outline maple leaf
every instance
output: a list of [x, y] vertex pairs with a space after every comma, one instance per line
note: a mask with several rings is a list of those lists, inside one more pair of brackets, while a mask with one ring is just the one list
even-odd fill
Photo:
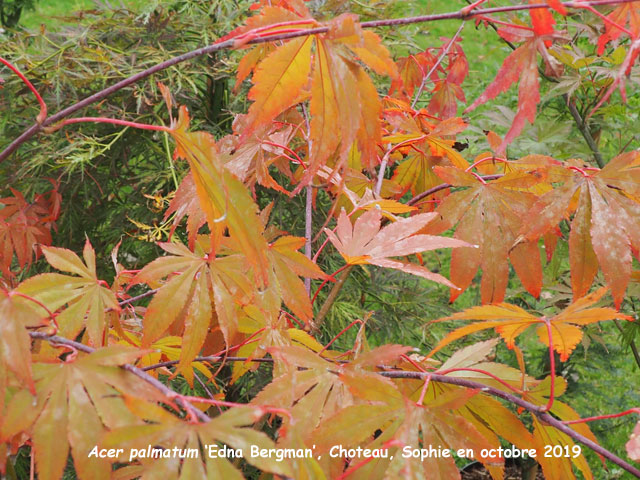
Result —
[[[0, 367], [14, 373], [19, 380], [28, 386], [31, 391], [35, 391], [32, 375], [30, 339], [27, 329], [39, 326], [45, 326], [48, 314], [43, 308], [33, 301], [0, 289]], [[0, 387], [3, 385], [0, 377]]]
[[68, 359], [63, 363], [34, 364], [34, 378], [36, 382], [37, 404], [30, 413], [33, 421], [33, 447], [38, 478], [56, 480], [61, 479], [70, 449], [76, 470], [81, 478], [110, 479], [111, 466], [108, 460], [89, 456], [90, 452], [106, 429], [131, 425], [133, 429], [143, 426], [141, 421], [128, 411], [118, 392], [155, 401], [166, 400], [156, 389], [118, 366], [135, 361], [145, 351], [123, 346], [115, 346], [101, 349], [89, 355], [79, 353], [77, 358], [72, 361]]
[[[391, 85], [389, 91], [389, 96], [394, 95], [409, 100], [413, 96], [415, 89], [421, 85], [425, 76], [437, 60], [436, 56], [427, 50], [407, 57], [401, 57], [396, 60], [398, 75], [392, 79]], [[437, 80], [437, 78], [432, 78], [432, 80]]]
[[91, 343], [95, 345], [105, 344], [106, 314], [107, 309], [120, 310], [115, 293], [97, 277], [95, 257], [95, 251], [87, 238], [83, 251], [84, 262], [73, 252], [67, 249], [52, 247], [42, 247], [45, 257], [51, 266], [61, 271], [75, 274], [76, 276], [48, 273], [36, 275], [19, 284], [18, 291], [40, 301], [53, 312], [67, 304], [67, 307], [55, 317], [59, 326], [58, 334], [70, 338], [75, 338], [85, 327]]
[[449, 118], [442, 121], [434, 121], [428, 118], [424, 111], [415, 112], [406, 102], [394, 101], [395, 107], [387, 110], [386, 117], [390, 125], [398, 132], [384, 137], [383, 141], [397, 144], [394, 149], [402, 148], [411, 151], [416, 151], [424, 156], [441, 157], [446, 157], [451, 164], [463, 170], [469, 166], [466, 160], [453, 147], [455, 143], [451, 138], [466, 129], [468, 125], [460, 118]]
[[35, 254], [36, 259], [41, 255], [40, 245], [48, 245], [52, 242], [50, 230], [59, 214], [60, 204], [60, 196], [57, 190], [57, 184], [52, 181], [53, 189], [49, 192], [37, 195], [33, 203], [29, 203], [19, 191], [9, 188], [14, 196], [0, 198], [0, 245], [0, 270], [7, 278], [13, 278], [14, 276], [10, 269], [14, 254], [21, 269], [28, 267], [31, 263]]
[[494, 80], [478, 98], [464, 111], [467, 113], [479, 106], [494, 98], [499, 94], [508, 90], [513, 83], [519, 80], [518, 91], [518, 108], [511, 126], [497, 152], [503, 154], [507, 145], [520, 134], [525, 125], [525, 120], [532, 124], [535, 119], [537, 106], [540, 100], [537, 58], [537, 51], [545, 49], [544, 41], [538, 36], [527, 36], [519, 32], [517, 38], [525, 41], [505, 59]]
[[450, 194], [442, 201], [435, 212], [435, 219], [424, 229], [426, 233], [439, 234], [456, 226], [454, 238], [478, 245], [479, 249], [463, 248], [452, 251], [450, 280], [460, 289], [451, 291], [450, 301], [454, 301], [471, 283], [478, 269], [482, 268], [483, 273], [480, 287], [482, 304], [503, 301], [506, 290], [509, 272], [508, 258], [526, 289], [536, 297], [540, 294], [542, 282], [542, 269], [537, 242], [522, 242], [512, 249], [522, 224], [522, 218], [534, 203], [536, 196], [524, 190], [539, 182], [539, 178], [521, 171], [512, 172], [494, 181], [486, 182], [467, 172], [451, 167], [435, 167], [436, 173], [446, 182], [454, 186], [468, 187]]
[[[329, 22], [329, 33], [321, 35], [311, 35], [290, 40], [272, 52], [255, 67], [249, 98], [255, 102], [249, 108], [245, 127], [241, 135], [242, 142], [261, 125], [269, 124], [279, 114], [309, 97], [309, 92], [304, 90], [310, 81], [310, 144], [309, 163], [294, 194], [311, 179], [336, 151], [343, 160], [356, 138], [362, 151], [367, 153], [367, 163], [372, 165], [373, 145], [379, 140], [381, 129], [379, 119], [381, 108], [375, 87], [356, 60], [359, 60], [379, 74], [396, 76], [397, 70], [386, 48], [375, 33], [363, 31], [353, 15], [343, 15]], [[314, 25], [298, 24], [301, 30]], [[316, 51], [312, 57], [312, 47]]]
[[291, 40], [275, 50], [259, 63], [253, 77], [254, 86], [249, 91], [248, 98], [254, 101], [249, 109], [246, 128], [243, 134], [248, 135], [260, 124], [268, 123], [283, 111], [299, 102], [302, 89], [306, 86], [311, 68], [311, 51], [314, 41], [313, 35]]
[[269, 266], [266, 256], [267, 245], [263, 235], [263, 227], [258, 217], [258, 209], [246, 187], [232, 173], [225, 169], [218, 157], [218, 148], [212, 136], [205, 132], [188, 132], [189, 116], [186, 107], [181, 107], [178, 121], [173, 123], [170, 131], [177, 143], [176, 156], [186, 159], [189, 163], [194, 179], [200, 205], [205, 213], [211, 232], [220, 232], [222, 227], [227, 227], [232, 238], [236, 241], [256, 272], [256, 280], [260, 286], [266, 286]]
[[606, 16], [611, 22], [604, 22], [604, 33], [598, 38], [598, 45], [597, 54], [602, 55], [607, 44], [612, 41], [619, 39], [624, 32], [618, 26], [628, 27], [626, 28], [636, 39], [640, 34], [640, 7], [635, 3], [624, 3], [616, 6], [612, 12]]
[[581, 339], [583, 334], [581, 327], [589, 324], [607, 320], [622, 319], [633, 321], [632, 317], [621, 313], [614, 309], [605, 307], [592, 307], [607, 291], [607, 287], [603, 288], [577, 300], [561, 312], [550, 318], [536, 316], [515, 305], [504, 303], [474, 307], [435, 321], [456, 320], [475, 320], [476, 322], [456, 329], [449, 333], [432, 351], [429, 356], [434, 354], [450, 343], [469, 334], [488, 329], [495, 329], [505, 342], [508, 348], [513, 348], [517, 337], [531, 326], [537, 325], [536, 332], [540, 341], [549, 347], [549, 338], [546, 321], [550, 324], [554, 349], [560, 356], [560, 361], [566, 361]]
[[[353, 396], [335, 372], [343, 368], [325, 359], [306, 348], [292, 345], [272, 347], [268, 350], [274, 358], [281, 374], [262, 390], [251, 402], [256, 405], [264, 405], [283, 406], [291, 411], [292, 417], [297, 420], [291, 423], [289, 419], [282, 419], [287, 431], [296, 432], [310, 445], [316, 443], [311, 432], [323, 421], [335, 414], [341, 409], [354, 404]], [[298, 367], [305, 368], [301, 371]]]
[[[371, 363], [360, 363], [349, 368], [343, 367], [339, 378], [349, 389], [355, 400], [353, 405], [343, 407], [336, 413], [319, 424], [311, 438], [319, 451], [326, 451], [334, 445], [342, 445], [346, 448], [362, 445], [366, 448], [389, 448], [389, 459], [375, 459], [367, 465], [359, 469], [354, 478], [372, 478], [374, 471], [385, 471], [385, 478], [408, 478], [421, 479], [437, 473], [438, 478], [458, 478], [459, 472], [452, 458], [407, 458], [399, 452], [398, 447], [426, 448], [439, 445], [445, 448], [471, 448], [489, 470], [496, 474], [502, 471], [495, 460], [488, 460], [479, 456], [482, 449], [498, 447], [500, 441], [493, 435], [487, 437], [471, 422], [453, 411], [468, 402], [478, 392], [467, 390], [461, 395], [436, 397], [433, 402], [418, 406], [414, 400], [405, 397], [393, 382], [364, 369], [373, 367]], [[375, 360], [376, 350], [369, 352], [368, 358]], [[393, 355], [397, 357], [400, 351], [394, 348]]]
[[151, 458], [143, 456], [137, 460], [140, 464], [137, 476], [148, 478], [178, 479], [183, 478], [219, 478], [239, 480], [245, 478], [237, 467], [217, 449], [223, 444], [242, 453], [241, 457], [260, 470], [292, 478], [294, 474], [288, 462], [279, 461], [275, 458], [251, 454], [251, 448], [273, 450], [276, 444], [265, 434], [250, 427], [267, 413], [263, 408], [249, 406], [232, 408], [217, 416], [206, 423], [195, 424], [176, 417], [161, 407], [147, 402], [131, 399], [127, 403], [133, 413], [145, 420], [145, 424], [140, 426], [128, 426], [114, 429], [103, 437], [102, 444], [107, 448], [124, 448], [126, 452], [133, 449], [146, 451], [148, 447], [172, 449], [195, 449], [199, 454], [182, 457], [176, 456], [163, 456], [159, 458]]
[[[535, 241], [553, 228], [565, 217], [575, 209], [569, 237], [569, 254], [573, 297], [580, 297], [588, 291], [600, 266], [606, 282], [610, 286], [616, 307], [620, 307], [631, 275], [632, 261], [632, 252], [637, 255], [640, 250], [640, 225], [636, 220], [640, 214], [640, 203], [636, 200], [640, 191], [640, 152], [631, 152], [615, 157], [601, 170], [585, 169], [576, 166], [576, 162], [570, 162], [560, 179], [564, 184], [540, 197], [526, 216], [527, 220], [522, 228], [522, 238], [531, 241]], [[573, 201], [578, 198], [577, 207]]]
[[404, 261], [394, 260], [389, 257], [410, 255], [439, 248], [471, 247], [473, 245], [460, 240], [416, 233], [436, 216], [432, 213], [425, 213], [406, 218], [401, 218], [391, 224], [381, 228], [382, 213], [377, 209], [371, 209], [358, 218], [353, 226], [344, 210], [339, 217], [335, 233], [328, 229], [324, 229], [327, 236], [349, 265], [367, 264], [396, 269], [456, 288], [451, 282], [441, 275], [431, 272], [425, 267]]
[[182, 346], [177, 373], [183, 373], [192, 381], [191, 362], [199, 353], [205, 341], [213, 317], [212, 304], [214, 299], [217, 321], [227, 342], [231, 340], [237, 328], [236, 302], [248, 302], [255, 288], [247, 274], [248, 270], [246, 258], [238, 253], [220, 257], [206, 258], [201, 250], [194, 253], [181, 244], [161, 243], [160, 247], [172, 255], [156, 259], [141, 270], [131, 283], [153, 283], [169, 276], [168, 281], [161, 286], [151, 301], [145, 314], [142, 346], [146, 348], [159, 339], [175, 323], [178, 331], [182, 332]]

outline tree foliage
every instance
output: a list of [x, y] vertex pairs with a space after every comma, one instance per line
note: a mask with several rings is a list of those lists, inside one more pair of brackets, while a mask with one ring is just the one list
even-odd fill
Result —
[[[122, 10], [91, 24], [88, 44], [56, 45], [53, 39], [73, 42], [73, 31], [30, 41], [16, 33], [1, 61], [15, 77], [2, 77], [2, 108], [20, 108], [37, 119], [30, 127], [19, 115], [4, 122], [4, 169], [14, 184], [0, 202], [0, 472], [15, 477], [16, 455], [29, 451], [38, 479], [61, 479], [70, 457], [77, 478], [331, 478], [460, 478], [459, 462], [473, 457], [496, 479], [503, 477], [508, 449], [526, 450], [547, 479], [595, 478], [582, 447], [638, 477], [640, 469], [599, 444], [588, 422], [635, 413], [637, 409], [585, 418], [561, 398], [569, 383], [555, 363], [568, 361], [592, 324], [635, 320], [627, 301], [630, 283], [640, 281], [640, 154], [631, 140], [613, 155], [592, 126], [617, 98], [631, 102], [626, 85], [637, 79], [639, 2], [563, 3], [554, 1], [488, 8], [481, 0], [450, 14], [392, 18], [358, 3], [350, 13], [334, 2], [261, 1], [248, 6], [242, 22], [229, 2], [215, 2], [217, 10], [192, 1], [184, 10], [153, 10], [134, 21]], [[427, 329], [447, 325], [434, 346], [372, 342], [371, 311], [328, 336], [324, 323], [349, 275], [359, 272], [419, 278], [419, 293], [443, 284], [453, 303], [471, 289], [479, 293], [477, 303], [439, 319], [424, 318]], [[549, 99], [559, 96], [591, 152], [583, 159], [554, 153], [519, 155], [510, 150], [530, 124], [536, 127]], [[475, 77], [485, 90], [467, 106], [466, 80], [472, 75], [461, 40], [472, 22], [488, 36], [494, 30], [509, 51], [493, 80]], [[383, 28], [439, 21], [446, 17], [463, 22], [454, 35], [424, 49], [405, 51]], [[481, 118], [462, 116], [512, 90], [517, 82], [517, 99], [504, 135], [483, 128]], [[148, 41], [146, 58], [122, 58], [143, 29], [181, 52], [205, 39], [209, 46], [178, 58]], [[226, 19], [225, 29], [175, 39], [189, 18], [212, 29], [218, 16]], [[60, 57], [58, 73], [29, 78], [39, 56]], [[542, 351], [548, 370], [533, 376], [530, 365]], [[499, 339], [476, 333], [493, 329], [509, 349], [496, 359]], [[637, 433], [627, 443], [628, 458], [639, 461]], [[568, 265], [568, 279], [553, 273], [559, 262]], [[73, 75], [76, 55], [87, 76]], [[235, 71], [235, 100], [226, 98]], [[44, 41], [55, 45], [54, 53], [37, 48]], [[150, 209], [129, 205], [145, 197]], [[23, 99], [35, 95], [39, 111]], [[72, 102], [102, 88], [96, 96]], [[614, 306], [604, 304], [610, 291]]]

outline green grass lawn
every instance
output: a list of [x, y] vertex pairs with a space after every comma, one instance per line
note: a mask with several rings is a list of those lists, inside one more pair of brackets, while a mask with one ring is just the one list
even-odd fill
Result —
[[[37, 29], [43, 24], [47, 30], [57, 30], [62, 24], [69, 23], [73, 23], [81, 11], [91, 10], [96, 8], [96, 3], [92, 0], [38, 0], [34, 10], [24, 12], [20, 21], [20, 25], [28, 29]], [[122, 5], [123, 7], [136, 9], [149, 3], [142, 0], [115, 0], [109, 3], [114, 7]]]

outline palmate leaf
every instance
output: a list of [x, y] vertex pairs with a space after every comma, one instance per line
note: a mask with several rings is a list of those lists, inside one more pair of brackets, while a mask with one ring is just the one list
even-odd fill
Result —
[[45, 480], [57, 480], [62, 477], [70, 450], [79, 478], [110, 479], [111, 466], [107, 459], [89, 457], [89, 453], [106, 429], [131, 425], [133, 429], [140, 427], [142, 422], [129, 412], [118, 393], [125, 392], [129, 395], [155, 401], [166, 400], [154, 388], [118, 366], [135, 361], [146, 351], [120, 346], [101, 349], [89, 355], [79, 353], [77, 359], [71, 361], [34, 365], [34, 378], [36, 382], [37, 404], [30, 413], [35, 417], [31, 428], [36, 469], [39, 478]]
[[205, 423], [196, 424], [182, 420], [156, 405], [132, 399], [127, 403], [134, 413], [145, 420], [145, 426], [127, 426], [113, 430], [106, 435], [101, 443], [107, 448], [141, 449], [145, 450], [149, 447], [175, 449], [194, 449], [198, 451], [198, 456], [181, 459], [178, 455], [167, 458], [139, 458], [140, 467], [125, 467], [124, 476], [127, 469], [135, 473], [124, 477], [146, 479], [161, 478], [169, 480], [174, 479], [202, 479], [200, 478], [241, 480], [245, 478], [235, 464], [220, 455], [209, 455], [210, 446], [220, 447], [224, 444], [233, 449], [242, 450], [242, 456], [247, 462], [263, 471], [290, 477], [294, 475], [288, 462], [280, 462], [275, 459], [250, 455], [250, 448], [255, 447], [262, 449], [272, 449], [276, 446], [267, 435], [250, 427], [267, 413], [260, 407], [236, 407], [227, 411]]
[[502, 37], [510, 41], [524, 41], [521, 45], [517, 48], [505, 59], [494, 80], [478, 98], [464, 111], [467, 113], [509, 89], [512, 84], [518, 81], [518, 108], [510, 128], [497, 151], [500, 155], [505, 152], [506, 146], [514, 140], [521, 132], [525, 125], [525, 120], [532, 124], [535, 119], [537, 106], [540, 100], [537, 56], [538, 50], [546, 56], [546, 48], [545, 41], [549, 41], [553, 28], [549, 31], [549, 18], [553, 19], [548, 12], [542, 14], [537, 10], [531, 10], [535, 33], [530, 31], [512, 28], [501, 28], [498, 32]]
[[[536, 333], [543, 344], [549, 346], [549, 338], [545, 318], [536, 316], [529, 313], [517, 306], [506, 303], [473, 307], [448, 317], [441, 318], [435, 321], [458, 320], [474, 320], [475, 322], [463, 327], [458, 328], [449, 333], [428, 355], [431, 356], [452, 342], [469, 334], [488, 329], [494, 329], [503, 339], [509, 348], [513, 348], [516, 338], [531, 326], [537, 325]], [[612, 308], [602, 307], [591, 307], [603, 297], [608, 289], [604, 287], [586, 296], [579, 299], [558, 314], [549, 319], [552, 335], [554, 349], [560, 356], [561, 361], [566, 361], [581, 339], [583, 334], [580, 327], [601, 321], [620, 319], [632, 321], [632, 317], [621, 313]]]
[[617, 40], [624, 33], [617, 25], [627, 27], [635, 39], [640, 33], [640, 6], [636, 3], [626, 3], [616, 6], [613, 11], [606, 16], [612, 23], [608, 22], [604, 22], [604, 32], [598, 40], [598, 55], [602, 55], [607, 44], [612, 41]]
[[391, 224], [381, 228], [382, 212], [378, 209], [370, 209], [358, 218], [353, 226], [344, 210], [340, 215], [335, 233], [328, 229], [324, 229], [327, 236], [349, 265], [367, 264], [396, 269], [456, 288], [451, 282], [441, 275], [431, 272], [426, 268], [409, 262], [391, 259], [390, 257], [403, 256], [440, 248], [473, 247], [468, 243], [460, 240], [416, 233], [435, 217], [434, 213], [419, 214], [406, 218], [401, 218]]
[[203, 346], [213, 318], [212, 304], [215, 302], [216, 319], [228, 343], [237, 329], [236, 302], [248, 302], [252, 295], [255, 287], [248, 276], [248, 265], [245, 257], [238, 253], [220, 257], [206, 258], [201, 250], [192, 252], [182, 244], [161, 243], [160, 247], [172, 255], [156, 259], [141, 270], [131, 283], [154, 283], [166, 277], [170, 277], [154, 296], [145, 313], [142, 343], [143, 347], [148, 347], [163, 336], [173, 324], [183, 337], [178, 372], [188, 375], [188, 379], [192, 380], [192, 372], [190, 365]]
[[[250, 108], [242, 137], [247, 139], [260, 125], [270, 124], [278, 114], [308, 98], [309, 92], [305, 90], [310, 81], [310, 162], [296, 191], [311, 180], [317, 171], [336, 153], [344, 160], [354, 141], [358, 141], [360, 151], [366, 154], [365, 164], [373, 165], [375, 152], [372, 146], [379, 141], [381, 129], [379, 118], [381, 107], [375, 87], [360, 65], [355, 60], [361, 61], [379, 74], [395, 76], [397, 72], [396, 66], [377, 35], [372, 32], [364, 32], [356, 21], [354, 15], [343, 15], [329, 22], [330, 31], [325, 34], [307, 36], [288, 41], [272, 52], [256, 66], [249, 98], [254, 101]], [[278, 22], [274, 9], [264, 9], [260, 16], [269, 17], [270, 21]], [[297, 23], [298, 28], [310, 28], [313, 24]], [[281, 21], [291, 21], [290, 13], [286, 13]]]
[[[527, 214], [521, 233], [524, 239], [533, 242], [552, 229], [575, 209], [575, 214], [571, 222], [571, 230], [569, 238], [569, 252], [573, 297], [580, 297], [588, 291], [600, 266], [606, 282], [610, 286], [616, 307], [620, 308], [631, 274], [633, 253], [637, 256], [640, 251], [640, 224], [637, 220], [640, 216], [640, 154], [636, 151], [620, 155], [611, 160], [602, 170], [593, 173], [593, 169], [583, 170], [574, 163], [569, 162], [562, 178], [564, 184], [540, 197]], [[574, 202], [577, 197], [577, 208]]]
[[385, 116], [390, 125], [397, 133], [384, 137], [383, 141], [397, 143], [396, 149], [402, 145], [409, 153], [418, 152], [424, 156], [439, 157], [445, 157], [454, 166], [463, 170], [469, 166], [467, 162], [458, 151], [453, 148], [455, 141], [451, 138], [465, 130], [468, 126], [460, 117], [451, 118], [441, 121], [434, 121], [422, 111], [415, 112], [408, 103], [398, 100], [391, 101], [393, 107], [387, 109]]
[[28, 202], [20, 192], [11, 188], [12, 196], [0, 198], [0, 272], [6, 277], [10, 279], [14, 278], [14, 274], [11, 270], [11, 265], [15, 254], [18, 265], [21, 269], [30, 265], [35, 254], [36, 260], [40, 255], [40, 245], [49, 245], [51, 241], [51, 228], [59, 214], [61, 197], [57, 190], [57, 184], [52, 181], [53, 189], [45, 194], [37, 195], [32, 203]]
[[509, 272], [508, 259], [527, 290], [536, 297], [540, 294], [542, 283], [542, 268], [537, 242], [525, 242], [513, 247], [522, 224], [522, 219], [537, 198], [526, 190], [540, 181], [538, 177], [518, 170], [491, 182], [483, 182], [471, 173], [450, 167], [434, 167], [438, 176], [451, 185], [468, 188], [452, 193], [443, 200], [435, 212], [433, 221], [424, 229], [424, 233], [439, 234], [456, 226], [454, 238], [479, 246], [478, 249], [465, 248], [455, 249], [452, 253], [450, 280], [460, 289], [451, 289], [451, 302], [471, 284], [479, 267], [483, 272], [480, 288], [482, 304], [503, 301], [506, 290]]
[[323, 279], [328, 278], [318, 266], [297, 250], [304, 246], [306, 240], [302, 237], [284, 236], [274, 241], [270, 246], [270, 257], [282, 299], [296, 316], [305, 322], [311, 320], [313, 313], [309, 297], [299, 276], [316, 279]]
[[115, 294], [96, 275], [95, 252], [87, 238], [83, 251], [84, 263], [73, 251], [55, 247], [42, 247], [45, 257], [51, 266], [64, 272], [75, 274], [76, 276], [48, 273], [34, 276], [19, 284], [18, 291], [40, 301], [52, 311], [56, 311], [61, 307], [68, 305], [56, 318], [59, 328], [58, 333], [68, 338], [75, 338], [85, 326], [90, 342], [94, 345], [104, 345], [107, 325], [106, 318], [106, 309], [120, 310]]
[[228, 228], [229, 233], [254, 269], [258, 286], [266, 286], [267, 282], [269, 266], [266, 255], [267, 245], [263, 235], [263, 227], [258, 216], [258, 209], [248, 190], [233, 174], [226, 170], [218, 157], [218, 148], [213, 137], [205, 132], [188, 132], [189, 118], [187, 110], [183, 106], [180, 110], [179, 120], [173, 123], [170, 131], [177, 143], [176, 155], [188, 161], [192, 172], [201, 208], [205, 213], [211, 232], [218, 232], [224, 227]]
[[187, 229], [189, 248], [193, 249], [199, 229], [205, 224], [207, 220], [204, 211], [201, 207], [197, 193], [193, 175], [190, 171], [182, 180], [164, 216], [165, 222], [174, 212], [175, 214], [171, 231], [171, 235], [185, 216], [187, 216]]
[[[276, 378], [259, 393], [251, 402], [257, 405], [283, 406], [290, 409], [294, 423], [287, 419], [282, 419], [288, 431], [294, 431], [309, 445], [316, 443], [311, 433], [320, 423], [335, 414], [341, 409], [354, 403], [353, 396], [335, 372], [340, 371], [340, 367], [324, 359], [310, 350], [301, 346], [281, 346], [268, 349], [283, 373]], [[298, 367], [305, 368], [301, 371]]]
[[[373, 478], [374, 472], [385, 471], [384, 478], [411, 478], [415, 479], [430, 478], [437, 471], [437, 478], [450, 479], [459, 479], [459, 472], [452, 458], [428, 458], [422, 461], [418, 458], [404, 458], [398, 447], [426, 448], [430, 446], [455, 449], [464, 448], [472, 449], [489, 470], [495, 474], [501, 473], [501, 460], [480, 458], [480, 451], [485, 448], [498, 448], [499, 442], [495, 435], [485, 436], [471, 422], [452, 410], [465, 404], [478, 392], [467, 390], [445, 398], [438, 398], [430, 404], [416, 405], [415, 401], [404, 396], [392, 381], [360, 368], [351, 368], [348, 372], [344, 372], [340, 378], [354, 396], [356, 404], [342, 408], [338, 413], [321, 422], [312, 437], [319, 451], [326, 451], [334, 445], [349, 447], [361, 445], [367, 448], [381, 448], [388, 442], [394, 443], [393, 447], [389, 447], [390, 459], [376, 459], [354, 473], [354, 478]], [[373, 438], [377, 429], [382, 433]]]
[[[27, 328], [47, 325], [48, 314], [46, 310], [33, 301], [0, 289], [0, 369], [13, 372], [15, 376], [33, 392], [35, 387], [32, 378], [31, 344]], [[4, 387], [5, 376], [0, 373], [0, 387]]]

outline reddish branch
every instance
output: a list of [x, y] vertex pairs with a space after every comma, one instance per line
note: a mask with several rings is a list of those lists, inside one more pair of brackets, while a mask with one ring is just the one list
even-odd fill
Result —
[[47, 107], [43, 99], [37, 90], [34, 86], [18, 68], [4, 58], [0, 57], [0, 62], [10, 69], [14, 73], [15, 73], [34, 95], [38, 101], [40, 106], [40, 112], [37, 117], [36, 120], [38, 124], [42, 123], [45, 119], [47, 115]]
[[574, 420], [567, 421], [563, 421], [564, 425], [573, 424], [584, 423], [589, 422], [606, 419], [617, 418], [631, 414], [636, 413], [640, 414], [640, 408], [631, 408], [631, 409], [618, 413], [590, 417]]
[[[186, 53], [167, 60], [122, 80], [82, 100], [31, 126], [9, 144], [0, 154], [0, 162], [3, 161], [21, 145], [38, 133], [45, 127], [52, 125], [86, 107], [103, 99], [120, 90], [138, 82], [156, 73], [188, 60], [219, 51], [238, 47], [237, 38], [231, 38]], [[452, 19], [460, 19], [464, 20], [497, 13], [550, 8], [546, 3], [535, 4], [514, 5], [481, 9], [474, 9], [470, 11], [467, 7], [455, 12], [363, 22], [361, 24], [362, 28], [371, 28], [406, 25]], [[304, 36], [327, 33], [330, 27], [325, 26], [314, 28], [283, 33], [270, 34], [259, 36], [245, 40], [241, 39], [243, 44], [257, 44], [290, 39]], [[589, 2], [566, 2], [562, 4], [566, 9], [583, 9], [587, 7], [632, 3], [640, 0], [597, 0]], [[257, 32], [245, 32], [245, 36]]]

